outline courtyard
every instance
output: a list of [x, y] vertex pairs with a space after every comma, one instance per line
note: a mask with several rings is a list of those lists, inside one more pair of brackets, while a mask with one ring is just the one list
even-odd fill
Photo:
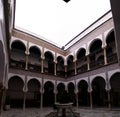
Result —
[[[44, 117], [51, 112], [55, 111], [52, 109], [54, 108], [45, 108], [41, 109], [35, 108], [28, 108], [24, 111], [21, 109], [11, 109], [7, 111], [3, 111], [1, 117]], [[116, 108], [116, 109], [109, 110], [106, 108], [96, 108], [92, 109], [88, 108], [80, 108], [78, 109], [74, 108], [74, 112], [75, 111], [80, 113], [80, 117], [120, 117], [120, 109]]]

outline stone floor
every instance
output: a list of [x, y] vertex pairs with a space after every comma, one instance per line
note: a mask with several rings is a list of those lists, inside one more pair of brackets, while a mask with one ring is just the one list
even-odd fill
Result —
[[[55, 111], [51, 108], [44, 108], [41, 110], [42, 109], [32, 108], [28, 108], [30, 109], [26, 109], [24, 112], [22, 109], [11, 109], [7, 111], [3, 111], [1, 116], [0, 117], [44, 117], [51, 112]], [[105, 108], [100, 108], [92, 109], [86, 108], [88, 109], [82, 108], [80, 109], [74, 109], [75, 111], [80, 113], [80, 117], [120, 117], [120, 109], [117, 109], [109, 110]]]

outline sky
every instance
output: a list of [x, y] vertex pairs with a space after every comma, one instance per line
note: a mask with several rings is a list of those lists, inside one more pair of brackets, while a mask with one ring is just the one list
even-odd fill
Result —
[[64, 46], [66, 44], [72, 39], [86, 28], [95, 21], [108, 11], [111, 9], [109, 0], [69, 0], [71, 1], [67, 3], [62, 0], [16, 0], [15, 22], [15, 27], [19, 29], [23, 29], [33, 33], [40, 36], [40, 37], [44, 37], [44, 39], [51, 42], [60, 47]]

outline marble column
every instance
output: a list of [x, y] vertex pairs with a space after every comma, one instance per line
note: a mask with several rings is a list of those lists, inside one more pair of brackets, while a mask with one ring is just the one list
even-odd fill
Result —
[[90, 58], [88, 54], [87, 57], [87, 70], [90, 70]]
[[75, 76], [77, 74], [77, 70], [76, 61], [74, 61], [74, 64], [75, 68], [74, 67], [75, 71]]
[[104, 64], [107, 65], [107, 58], [106, 47], [103, 48], [104, 54]]

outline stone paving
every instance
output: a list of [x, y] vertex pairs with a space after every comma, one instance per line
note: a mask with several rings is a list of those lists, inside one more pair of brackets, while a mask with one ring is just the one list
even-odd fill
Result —
[[[0, 117], [44, 117], [51, 112], [53, 112], [53, 109], [51, 108], [44, 108], [41, 110], [42, 109], [32, 108], [28, 108], [30, 109], [26, 109], [24, 112], [22, 109], [11, 109], [7, 111], [3, 111], [1, 116]], [[120, 109], [109, 110], [105, 108], [99, 109], [98, 108], [94, 109], [87, 109], [84, 108], [80, 109], [76, 109], [74, 110], [80, 113], [80, 117], [120, 117]]]

